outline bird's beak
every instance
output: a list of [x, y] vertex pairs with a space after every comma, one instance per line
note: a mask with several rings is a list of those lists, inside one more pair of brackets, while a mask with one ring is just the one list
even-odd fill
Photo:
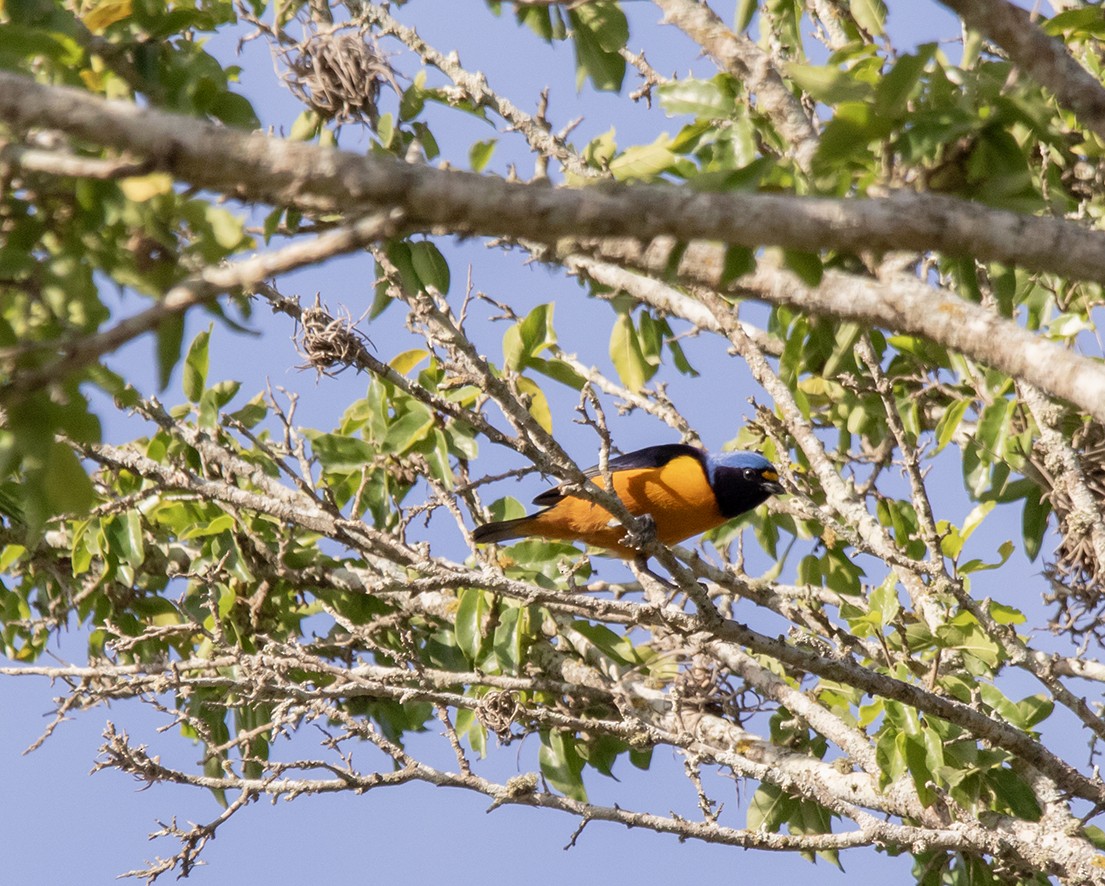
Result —
[[778, 474], [773, 471], [763, 471], [762, 476], [761, 488], [773, 495], [785, 494], [785, 489], [778, 481]]

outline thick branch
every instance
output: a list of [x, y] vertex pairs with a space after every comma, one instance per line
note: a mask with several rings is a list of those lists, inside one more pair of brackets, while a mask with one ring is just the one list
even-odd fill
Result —
[[695, 193], [664, 186], [561, 188], [523, 184], [470, 173], [443, 170], [232, 130], [181, 116], [102, 99], [77, 90], [41, 85], [17, 75], [0, 72], [0, 117], [15, 127], [50, 127], [99, 145], [144, 156], [183, 181], [245, 199], [320, 211], [362, 212], [385, 207], [403, 207], [411, 229], [526, 238], [547, 243], [566, 237], [631, 237], [645, 241], [667, 233], [682, 240], [701, 239], [746, 246], [777, 245], [804, 251], [831, 249], [845, 251], [930, 250], [987, 261], [1002, 261], [1078, 279], [1105, 280], [1105, 235], [1071, 222], [1000, 211], [950, 197], [904, 193], [872, 200], [813, 199], [779, 195]]
[[[796, 276], [761, 259], [755, 272], [728, 285], [721, 280], [725, 250], [715, 246], [697, 243], [685, 252], [676, 274], [683, 282], [703, 285], [816, 314], [820, 314], [920, 336], [957, 351], [1016, 378], [1020, 378], [1053, 395], [1068, 400], [1101, 421], [1105, 421], [1105, 366], [1037, 335], [985, 308], [907, 274], [896, 274], [881, 281], [828, 269], [817, 286], [807, 286]], [[670, 273], [670, 248], [642, 250], [632, 242], [590, 244], [568, 241], [558, 247], [557, 257], [583, 252], [648, 273]]]
[[1043, 451], [1048, 468], [1052, 470], [1056, 485], [1069, 497], [1073, 507], [1070, 523], [1081, 528], [1089, 535], [1098, 563], [1105, 563], [1105, 518], [1102, 514], [1101, 505], [1091, 489], [1074, 449], [1058, 429], [1061, 412], [1030, 385], [1022, 383], [1020, 387], [1021, 397], [1027, 404], [1039, 428], [1039, 444]]

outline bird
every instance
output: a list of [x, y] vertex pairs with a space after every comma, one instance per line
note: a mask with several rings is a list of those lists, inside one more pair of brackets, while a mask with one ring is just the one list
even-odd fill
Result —
[[[758, 452], [732, 451], [713, 454], [689, 444], [666, 444], [647, 447], [608, 460], [608, 470], [616, 493], [631, 515], [649, 518], [659, 541], [668, 546], [713, 528], [760, 505], [770, 497], [784, 492], [773, 464]], [[563, 485], [544, 491], [532, 501], [545, 509], [523, 517], [481, 525], [473, 531], [473, 540], [479, 544], [495, 543], [517, 538], [534, 537], [567, 541], [582, 541], [624, 559], [640, 559], [640, 552], [626, 544], [626, 528], [605, 509], [586, 499], [566, 492]], [[597, 486], [605, 488], [602, 472], [596, 467], [584, 472]]]

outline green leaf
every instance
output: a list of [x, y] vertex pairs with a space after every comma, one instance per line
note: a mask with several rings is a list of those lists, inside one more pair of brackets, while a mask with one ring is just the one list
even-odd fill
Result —
[[569, 20], [571, 24], [577, 64], [577, 89], [581, 88], [585, 78], [589, 78], [596, 89], [603, 91], [620, 91], [626, 70], [626, 61], [618, 52], [626, 45], [629, 35], [627, 20], [617, 4], [608, 0], [595, 0], [569, 10]]
[[516, 9], [516, 17], [519, 22], [524, 24], [540, 37], [547, 42], [565, 38], [558, 27], [559, 19], [558, 10], [549, 7], [531, 6], [524, 6]]
[[112, 553], [128, 564], [136, 567], [141, 565], [145, 558], [144, 541], [141, 520], [137, 512], [129, 511], [124, 514], [112, 517], [104, 521], [104, 531]]
[[930, 806], [936, 798], [936, 794], [931, 783], [935, 781], [935, 775], [930, 767], [926, 743], [923, 736], [899, 733], [897, 739], [908, 770], [912, 778], [920, 800], [924, 806]]
[[767, 783], [761, 783], [750, 800], [747, 814], [746, 827], [751, 831], [775, 833], [779, 832], [783, 824], [789, 820], [798, 803], [796, 799], [786, 794], [777, 786]]
[[952, 559], [957, 560], [966, 541], [997, 504], [993, 500], [979, 503], [968, 515], [961, 529], [944, 521], [939, 521], [938, 528], [943, 535], [941, 542], [941, 549], [944, 554]]
[[989, 608], [989, 613], [992, 619], [999, 624], [1008, 625], [1025, 623], [1027, 619], [1023, 612], [1011, 606], [994, 601], [991, 601]]
[[476, 172], [482, 172], [485, 168], [493, 155], [497, 142], [497, 138], [473, 143], [469, 150], [469, 158], [471, 169]]
[[1031, 729], [1050, 716], [1054, 709], [1054, 701], [1041, 693], [1024, 698], [1016, 704], [1019, 719], [1015, 723], [1022, 729]]
[[84, 52], [80, 44], [71, 37], [56, 31], [48, 31], [38, 27], [29, 27], [6, 20], [0, 31], [0, 53], [22, 57], [42, 57], [50, 59], [62, 66], [73, 67], [80, 65], [84, 60]]
[[308, 109], [300, 113], [293, 122], [288, 135], [290, 141], [310, 141], [318, 135], [322, 122], [317, 113]]
[[566, 796], [581, 802], [587, 802], [587, 795], [581, 776], [584, 762], [578, 752], [574, 738], [557, 731], [541, 732], [541, 744], [539, 752], [539, 762], [542, 773], [550, 784]]
[[876, 759], [882, 778], [889, 783], [894, 781], [908, 771], [902, 742], [898, 740], [902, 733], [890, 725], [881, 729], [876, 747]]
[[399, 120], [406, 123], [417, 117], [423, 110], [425, 103], [425, 95], [423, 87], [424, 77], [420, 81], [417, 77], [415, 82], [402, 93], [399, 106]]
[[233, 529], [235, 525], [234, 518], [228, 514], [222, 513], [217, 516], [213, 516], [201, 522], [197, 522], [179, 531], [179, 535], [182, 540], [215, 536]]
[[[416, 294], [423, 290], [422, 282], [414, 267], [412, 256], [412, 244], [404, 240], [393, 240], [388, 243], [385, 250], [388, 260], [394, 265], [399, 277], [398, 282], [403, 291], [412, 294]], [[384, 276], [382, 271], [377, 273], [380, 278]]]
[[670, 148], [671, 141], [665, 132], [651, 144], [635, 146], [629, 148], [610, 162], [609, 169], [614, 178], [619, 181], [649, 181], [656, 178], [661, 173], [669, 169], [675, 162], [675, 155]]
[[410, 403], [410, 410], [395, 421], [389, 427], [381, 448], [386, 452], [394, 454], [400, 454], [405, 452], [425, 437], [435, 424], [435, 417], [431, 410], [419, 403]]
[[1002, 767], [988, 771], [985, 778], [994, 795], [995, 807], [998, 811], [1008, 812], [1019, 818], [1030, 821], [1037, 821], [1041, 818], [1042, 812], [1034, 793], [1025, 780], [1009, 768]]
[[697, 377], [701, 374], [692, 366], [688, 360], [681, 344], [675, 337], [669, 337], [666, 341], [674, 365], [679, 373], [692, 377]]
[[216, 409], [222, 409], [236, 396], [241, 387], [241, 382], [234, 380], [224, 380], [213, 385], [207, 393], [211, 396], [214, 405]]
[[424, 349], [417, 348], [405, 351], [397, 355], [389, 361], [389, 366], [396, 372], [401, 375], [406, 375], [424, 360], [430, 356], [430, 352]]
[[[789, 832], [797, 835], [830, 833], [832, 829], [832, 813], [818, 803], [806, 800], [800, 800], [788, 823]], [[833, 850], [816, 853], [821, 857], [840, 868], [838, 851]], [[814, 857], [811, 853], [803, 852], [803, 856], [811, 861]]]
[[530, 365], [532, 360], [542, 351], [556, 344], [556, 336], [552, 325], [553, 303], [546, 303], [533, 308], [524, 319], [508, 329], [503, 339], [504, 365], [516, 371], [520, 371]]
[[233, 126], [244, 129], [251, 130], [260, 128], [260, 122], [249, 100], [242, 95], [228, 91], [219, 95], [210, 105], [208, 109], [209, 114], [228, 126]]
[[591, 140], [584, 149], [583, 156], [588, 165], [596, 168], [605, 169], [617, 151], [614, 127]]
[[875, 91], [875, 106], [878, 113], [884, 116], [897, 119], [903, 116], [907, 108], [907, 103], [916, 90], [926, 66], [936, 53], [937, 44], [929, 43], [919, 47], [917, 53], [901, 56], [890, 70], [877, 85]]
[[253, 428], [268, 415], [268, 410], [262, 395], [258, 394], [242, 407], [230, 414], [232, 418], [247, 428]]
[[726, 249], [720, 285], [724, 289], [740, 277], [753, 272], [757, 266], [754, 252], [751, 248], [736, 246], [731, 246]]
[[658, 89], [659, 101], [666, 112], [670, 115], [688, 114], [698, 118], [711, 120], [728, 118], [733, 115], [735, 108], [735, 98], [727, 80], [716, 77], [710, 80], [701, 80], [690, 78], [670, 81], [661, 85]]
[[43, 485], [47, 516], [64, 513], [78, 515], [87, 513], [95, 498], [94, 488], [80, 461], [70, 447], [60, 442], [52, 442], [49, 447], [43, 470]]
[[157, 328], [156, 337], [156, 344], [158, 375], [158, 388], [163, 391], [168, 385], [174, 369], [180, 358], [180, 353], [184, 330], [184, 318], [178, 314], [173, 314], [163, 319]]
[[463, 588], [459, 594], [459, 601], [454, 624], [454, 629], [458, 646], [471, 663], [478, 664], [481, 658], [480, 651], [484, 640], [483, 631], [490, 609], [490, 595], [477, 588]]
[[999, 459], [1003, 456], [1008, 435], [1008, 428], [1011, 415], [1011, 401], [1004, 398], [999, 398], [985, 408], [979, 419], [976, 436], [979, 443], [990, 457], [994, 459]]
[[1041, 23], [1041, 27], [1051, 36], [1068, 38], [1074, 35], [1099, 38], [1105, 35], [1105, 11], [1099, 5], [1094, 5], [1083, 8], [1069, 9], [1062, 11]]
[[192, 403], [198, 403], [204, 393], [209, 365], [209, 343], [212, 326], [198, 334], [190, 346], [185, 361], [182, 382], [184, 394]]
[[1048, 519], [1051, 512], [1051, 506], [1049, 501], [1043, 497], [1043, 491], [1037, 486], [1033, 485], [1025, 496], [1022, 520], [1022, 535], [1025, 546], [1025, 550], [1030, 560], [1034, 561], [1039, 554], [1048, 526]]
[[894, 124], [892, 120], [878, 116], [872, 104], [861, 102], [844, 102], [836, 107], [836, 113], [823, 130], [815, 157], [816, 165], [819, 170], [830, 171], [838, 164], [868, 153], [870, 143], [887, 135], [892, 131]]
[[570, 364], [558, 359], [547, 360], [540, 358], [531, 358], [528, 362], [529, 367], [577, 391], [582, 389], [586, 381]]
[[458, 708], [455, 715], [455, 726], [458, 736], [467, 740], [471, 748], [481, 759], [486, 757], [487, 749], [487, 730], [480, 722], [474, 711], [466, 708]]
[[448, 294], [450, 283], [450, 270], [448, 264], [442, 254], [432, 242], [424, 240], [410, 244], [410, 256], [414, 271], [423, 287], [427, 289], [432, 288], [443, 294]]
[[1105, 830], [1093, 825], [1090, 825], [1083, 828], [1083, 834], [1091, 843], [1097, 849], [1105, 851]]
[[636, 329], [629, 312], [620, 312], [612, 330], [609, 346], [609, 354], [620, 379], [625, 386], [635, 392], [640, 390], [655, 371], [655, 367], [651, 365], [643, 353]]
[[[15, 544], [9, 544], [0, 549], [0, 573], [6, 573], [14, 564], [25, 556], [27, 552], [26, 546]], [[78, 547], [79, 539], [75, 536], [71, 548], [73, 551]], [[80, 574], [74, 566], [73, 575]]]
[[646, 311], [640, 314], [639, 329], [639, 341], [641, 345], [642, 353], [650, 366], [654, 368], [659, 367], [661, 360], [661, 353], [666, 336], [671, 334], [670, 326], [666, 320], [658, 320]]
[[572, 623], [573, 630], [577, 631], [606, 655], [619, 664], [625, 666], [638, 664], [638, 657], [633, 653], [632, 644], [627, 638], [616, 633], [605, 625], [588, 622], [580, 620]]
[[543, 391], [532, 379], [523, 376], [516, 379], [516, 386], [526, 399], [528, 411], [542, 428], [547, 432], [551, 433], [553, 428], [552, 413], [547, 399]]
[[371, 462], [378, 452], [378, 448], [359, 438], [342, 435], [315, 432], [306, 434], [311, 442], [312, 452], [326, 470], [339, 473], [353, 472], [360, 469]]
[[936, 425], [935, 430], [937, 442], [937, 452], [941, 451], [953, 438], [971, 402], [965, 399], [954, 401], [946, 407]]
[[377, 135], [380, 141], [381, 146], [385, 148], [391, 148], [396, 134], [395, 120], [393, 115], [389, 112], [380, 115], [377, 125]]
[[[1002, 649], [989, 637], [969, 612], [960, 612], [948, 622], [938, 627], [936, 637], [943, 647], [959, 651], [964, 655], [965, 663], [973, 673], [982, 673], [997, 666], [1003, 657]], [[973, 664], [971, 659], [977, 660]]]
[[847, 101], [865, 102], [872, 96], [873, 90], [870, 84], [856, 78], [854, 72], [843, 70], [835, 66], [819, 66], [791, 63], [785, 66], [786, 73], [801, 89], [817, 101], [832, 105]]
[[881, 0], [851, 0], [849, 7], [851, 13], [857, 22], [870, 36], [875, 37], [881, 36], [884, 32], [887, 10], [886, 4]]
[[805, 285], [815, 287], [819, 285], [824, 273], [824, 266], [818, 254], [787, 249], [783, 249], [784, 265], [798, 276]]
[[510, 606], [503, 611], [494, 632], [492, 646], [495, 660], [503, 673], [518, 674], [523, 666], [523, 652], [526, 635], [527, 611], [525, 607], [517, 606]]
[[998, 552], [1000, 559], [997, 563], [987, 563], [979, 559], [973, 559], [959, 566], [957, 571], [963, 574], [968, 574], [973, 572], [986, 571], [996, 569], [1005, 564], [1015, 549], [1015, 546], [1012, 541], [1007, 540], [999, 546]]
[[758, 0], [740, 0], [735, 14], [734, 27], [734, 32], [739, 34], [745, 32], [749, 26], [758, 8]]
[[897, 576], [892, 572], [881, 585], [871, 592], [869, 599], [870, 611], [872, 615], [877, 615], [879, 626], [889, 625], [897, 616], [901, 608], [897, 590]]
[[1002, 691], [992, 684], [983, 682], [978, 685], [978, 693], [982, 700], [1002, 719], [1014, 725], [1018, 725], [1019, 712], [1014, 703], [1004, 695]]

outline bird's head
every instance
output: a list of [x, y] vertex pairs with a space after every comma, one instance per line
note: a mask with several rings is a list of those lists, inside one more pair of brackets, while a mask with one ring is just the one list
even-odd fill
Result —
[[756, 507], [772, 495], [781, 494], [785, 491], [779, 482], [779, 476], [772, 463], [758, 453], [746, 451], [732, 451], [707, 455], [707, 465], [710, 484], [714, 491], [724, 515], [733, 516]]

